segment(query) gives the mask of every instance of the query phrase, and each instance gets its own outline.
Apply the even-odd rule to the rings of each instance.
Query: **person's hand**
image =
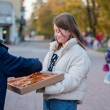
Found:
[[[45,88],[46,87],[36,90],[36,93],[40,93],[44,92]]]

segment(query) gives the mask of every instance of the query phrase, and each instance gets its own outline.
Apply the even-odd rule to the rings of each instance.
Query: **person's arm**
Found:
[[[86,77],[90,67],[90,63],[91,64],[89,59],[88,56],[82,55],[81,54],[79,55],[75,58],[74,58],[70,67],[68,73],[65,73],[64,80],[53,85],[52,85],[45,87],[45,89],[44,93],[47,94],[59,94],[73,91],[77,89],[80,85],[81,83],[85,78]]]
[[[7,77],[17,77],[26,76],[31,74],[35,72],[38,72],[42,70],[42,65],[40,61],[36,58],[29,58],[17,57],[10,54],[8,52],[4,47],[1,48],[2,56],[1,54],[3,64],[2,65],[2,70],[5,74]]]

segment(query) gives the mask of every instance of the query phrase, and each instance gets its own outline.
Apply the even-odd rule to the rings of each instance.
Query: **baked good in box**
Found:
[[[48,74],[42,73],[38,72],[40,73],[34,73],[28,76],[16,78],[12,78],[8,80],[8,84],[19,87],[26,87],[27,86],[38,82],[52,77],[56,75],[54,74]]]

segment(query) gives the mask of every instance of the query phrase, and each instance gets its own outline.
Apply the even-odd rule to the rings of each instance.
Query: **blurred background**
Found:
[[[95,50],[96,49],[100,47],[106,48],[108,40],[109,40],[110,34],[109,27],[110,29],[110,9],[109,4],[110,6],[110,1],[108,0],[59,0],[14,0],[0,0],[0,37],[3,38],[6,43],[11,44],[16,44],[24,40],[39,40],[37,39],[44,40],[53,40],[54,38],[53,34],[52,21],[55,16],[63,12],[68,12],[72,14],[75,18],[81,31],[82,39],[87,46],[91,48],[92,46]],[[96,41],[95,43],[99,46],[98,47],[94,47],[94,41]],[[96,40],[98,40],[99,45]]]
[[[81,35],[82,40],[86,47],[88,47],[87,51],[92,63],[91,68],[88,75],[88,89],[83,104],[78,106],[78,110],[109,110],[110,108],[110,87],[109,83],[108,85],[103,83],[104,79],[104,78],[107,73],[102,70],[103,68],[103,64],[105,64],[105,59],[104,54],[108,47],[110,47],[110,0],[0,0],[0,39],[4,39],[5,44],[9,46],[9,52],[14,55],[19,56],[39,58],[42,63],[43,59],[48,51],[50,41],[54,41],[52,22],[54,18],[54,17],[63,12],[68,12],[72,14],[76,20],[78,25],[80,29]],[[5,105],[5,110],[42,110],[42,94],[38,94],[34,91],[30,93],[26,94],[22,96],[11,91],[7,90],[7,93]]]

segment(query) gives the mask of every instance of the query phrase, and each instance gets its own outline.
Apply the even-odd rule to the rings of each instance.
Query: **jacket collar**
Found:
[[[68,41],[67,41],[65,45],[60,52],[60,54],[58,60],[57,59],[56,64],[60,59],[66,52],[67,50],[73,46],[78,43],[76,39],[77,38],[73,38],[71,39]],[[50,43],[50,47],[49,60],[48,62],[50,62],[52,56],[54,52],[53,50],[57,44],[57,42],[55,41]],[[49,66],[49,63],[48,64]]]
[[[63,50],[66,50],[78,43],[76,39],[77,38],[74,38],[70,39],[70,40],[66,42],[65,47],[64,45]],[[57,41],[53,41],[55,42],[51,42],[50,45],[50,50],[53,50],[57,44]]]

